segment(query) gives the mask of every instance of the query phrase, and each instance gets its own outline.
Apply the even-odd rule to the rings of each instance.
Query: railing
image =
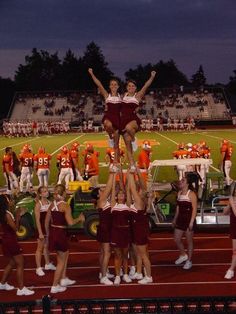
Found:
[[[61,300],[51,299],[50,296],[45,296],[39,301],[24,302],[2,303],[0,305],[0,314],[7,313],[33,313],[37,311],[37,307],[41,306],[41,310],[43,314],[48,314],[53,313],[53,309],[63,314],[69,313],[78,314],[103,314],[110,313],[114,314],[129,313],[156,313],[175,314],[204,313],[213,314],[236,313],[236,297],[204,297],[156,298],[134,299],[121,299],[87,300]]]

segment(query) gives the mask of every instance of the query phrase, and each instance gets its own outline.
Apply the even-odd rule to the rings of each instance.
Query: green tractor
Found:
[[[80,229],[84,229],[85,234],[95,239],[97,232],[97,226],[99,223],[99,216],[97,211],[94,207],[94,203],[91,197],[90,191],[86,192],[81,191],[79,188],[78,190],[68,197],[67,201],[70,205],[72,209],[72,215],[74,219],[79,216],[81,212],[84,214],[85,218],[84,224],[81,223],[68,227],[68,231],[73,234],[77,232]],[[35,200],[33,196],[27,196],[22,199],[16,203],[16,209],[21,208],[25,208],[25,213],[21,216],[19,228],[17,232],[17,236],[19,240],[24,240],[34,235],[36,228],[34,213]]]

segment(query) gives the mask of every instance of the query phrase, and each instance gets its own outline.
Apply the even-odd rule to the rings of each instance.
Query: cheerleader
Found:
[[[176,265],[179,265],[185,262],[183,269],[189,270],[188,269],[192,268],[193,241],[193,236],[196,225],[197,203],[197,198],[196,193],[192,190],[194,190],[192,184],[190,176],[185,176],[180,182],[179,186],[180,190],[178,193],[176,212],[172,224],[174,228],[174,239],[180,252],[180,256],[175,262]],[[188,254],[186,254],[182,240],[184,233],[187,241],[188,249]]]
[[[40,186],[38,190],[38,200],[35,205],[34,211],[36,224],[38,235],[37,243],[37,247],[35,255],[36,263],[36,274],[39,276],[44,276],[45,274],[41,266],[42,254],[44,254],[45,262],[45,270],[55,270],[56,268],[50,261],[49,257],[48,244],[46,240],[45,221],[45,219],[50,203],[47,199],[49,195],[47,187]]]
[[[114,285],[119,285],[121,281],[120,275],[121,273],[121,266],[123,266],[123,280],[127,283],[133,282],[128,275],[128,255],[129,247],[131,239],[130,230],[130,217],[129,206],[130,200],[126,198],[126,193],[124,189],[121,185],[116,193],[115,179],[113,180],[111,199],[112,226],[111,235],[111,245],[113,246],[114,250],[115,277]],[[122,180],[119,181],[122,182]]]
[[[80,216],[74,219],[71,214],[71,209],[69,205],[65,202],[66,192],[65,186],[61,184],[55,185],[54,194],[54,200],[48,209],[47,214],[45,220],[45,225],[46,235],[48,238],[49,247],[49,251],[56,251],[57,259],[57,263],[52,286],[50,291],[53,293],[57,293],[65,291],[67,286],[72,285],[77,281],[69,279],[66,275],[67,265],[69,254],[69,249],[67,237],[67,233],[66,229],[67,225],[72,225],[76,224],[80,222],[84,222],[84,217],[82,213]]]
[[[30,295],[34,294],[34,291],[29,289],[24,286],[23,271],[24,273],[24,262],[22,252],[17,240],[16,232],[18,228],[21,212],[20,210],[17,211],[16,216],[16,222],[12,214],[9,210],[10,205],[10,201],[7,195],[0,195],[0,223],[2,227],[2,247],[3,255],[8,259],[8,263],[3,271],[2,278],[0,284],[0,290],[4,290],[9,291],[14,289],[14,286],[7,283],[7,279],[8,279],[14,266],[16,266],[16,276],[18,287],[17,292],[17,296]]]
[[[148,201],[146,189],[140,172],[137,168],[137,172],[139,180],[139,190],[137,189],[135,180],[133,174],[129,174],[130,190],[132,196],[133,202],[130,207],[131,217],[131,228],[132,242],[136,256],[137,261],[136,264],[137,272],[130,279],[137,279],[139,284],[146,284],[154,282],[151,275],[151,263],[149,258],[148,249],[149,222],[146,210]],[[142,264],[145,269],[145,277],[143,277],[142,272]]]
[[[131,167],[131,171],[135,171],[135,163],[133,155],[133,151],[137,150],[138,146],[135,140],[135,136],[136,132],[140,129],[141,121],[137,115],[136,112],[139,106],[140,101],[145,96],[146,91],[153,81],[157,72],[153,71],[152,70],[150,78],[146,82],[140,91],[137,91],[137,86],[135,81],[131,80],[128,81],[126,87],[127,91],[124,96],[122,102],[120,112],[120,131],[123,136],[126,145],[127,151],[127,156]]]
[[[230,236],[232,240],[232,258],[230,267],[227,271],[224,277],[226,279],[232,279],[234,276],[234,270],[236,266],[236,186],[235,184],[234,189],[232,195],[229,200],[229,204],[224,210],[224,214],[230,214]]]
[[[119,138],[120,118],[120,114],[121,98],[118,92],[119,86],[119,81],[115,78],[111,79],[109,85],[110,93],[104,88],[102,84],[93,73],[93,69],[89,68],[88,71],[92,78],[94,82],[97,86],[101,94],[105,100],[106,108],[104,116],[102,120],[105,129],[109,136],[109,146],[114,147],[115,151],[115,162],[117,162],[119,154]]]
[[[114,277],[114,276],[110,274],[108,270],[108,266],[111,254],[111,246],[110,248],[111,236],[112,219],[111,210],[111,205],[108,199],[110,195],[115,174],[111,168],[108,180],[106,184],[105,188],[95,188],[91,193],[92,198],[96,200],[96,207],[98,211],[99,215],[99,224],[97,228],[97,239],[101,246],[99,261],[100,263],[100,283],[106,285],[113,285],[113,283],[110,279]]]

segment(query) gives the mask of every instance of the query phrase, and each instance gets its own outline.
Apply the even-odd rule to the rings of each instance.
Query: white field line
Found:
[[[81,135],[80,135],[66,143],[65,143],[56,150],[53,152],[49,154],[52,155],[52,156],[58,152],[62,147],[67,145],[82,137],[83,136],[85,135],[83,134]]]
[[[223,137],[219,137],[207,134],[204,134],[204,136],[205,136],[215,139],[219,140],[223,140],[225,138]],[[230,142],[236,144],[236,142],[231,140],[229,140]],[[196,134],[203,135],[201,133],[196,132]]]
[[[10,145],[10,144],[6,146],[13,147],[23,144],[37,140],[41,140],[43,138],[41,137],[37,137],[32,139],[28,140],[30,139],[14,144]],[[0,148],[0,152],[1,151],[5,150],[6,145],[4,148]]]
[[[225,251],[232,251],[232,248],[211,248],[197,249],[197,248],[193,250],[196,252],[200,252]],[[162,249],[152,250],[153,249],[149,250],[149,253],[166,253],[175,252],[179,252],[179,250],[177,249]],[[73,255],[85,255],[96,254],[100,254],[100,251],[85,251],[81,252],[71,252],[68,254]],[[25,253],[24,256],[35,256],[35,253]],[[56,253],[52,253],[51,255],[56,255]],[[0,257],[3,257],[3,254],[0,254]]]
[[[214,133],[222,131],[234,133],[236,133],[236,129],[219,129],[221,130],[217,129],[209,129],[207,130],[198,130],[199,133],[209,133],[207,132],[212,133],[210,132]],[[198,132],[193,132],[196,133]]]
[[[175,141],[169,138],[168,137],[161,134],[157,132],[155,132],[156,134],[162,137],[175,144],[177,145],[180,144]],[[217,168],[211,165],[210,164],[210,168],[211,168],[217,172],[219,172],[221,171]],[[200,133],[195,133],[198,134]]]

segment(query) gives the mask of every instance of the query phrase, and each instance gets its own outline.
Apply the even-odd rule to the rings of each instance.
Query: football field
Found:
[[[0,137],[0,149],[1,161],[4,154],[4,147],[11,146],[18,156],[22,147],[25,143],[29,143],[32,147],[33,153],[37,153],[39,147],[41,146],[45,147],[46,151],[52,155],[52,158],[50,170],[50,185],[56,184],[58,172],[56,166],[56,157],[62,146],[67,145],[70,149],[70,145],[77,140],[80,144],[80,168],[83,168],[83,158],[81,153],[85,148],[88,143],[92,144],[95,150],[99,152],[99,162],[100,166],[99,183],[106,183],[108,171],[108,166],[105,162],[105,154],[108,147],[107,135],[104,133],[71,133],[67,135],[43,135],[38,137],[20,138],[12,138]],[[137,136],[139,148],[135,153],[136,158],[140,150],[143,140],[148,140],[151,142],[152,150],[152,155],[151,160],[161,159],[173,159],[172,154],[174,150],[176,150],[178,143],[182,142],[194,144],[204,140],[210,148],[213,161],[211,171],[219,171],[220,153],[220,144],[223,139],[228,139],[236,148],[236,130],[233,129],[221,130],[198,130],[190,132],[174,132],[170,131],[162,132],[139,132]],[[158,181],[163,182],[169,182],[177,179],[174,169],[170,167],[162,167],[159,172]],[[234,160],[234,152],[233,154],[233,165],[231,169],[231,177],[236,180],[236,166]],[[6,184],[1,170],[0,177],[0,186],[2,187]],[[34,185],[38,185],[36,174],[34,176]],[[123,141],[121,141],[121,146],[125,151],[125,147]],[[123,166],[126,168],[127,164]]]

